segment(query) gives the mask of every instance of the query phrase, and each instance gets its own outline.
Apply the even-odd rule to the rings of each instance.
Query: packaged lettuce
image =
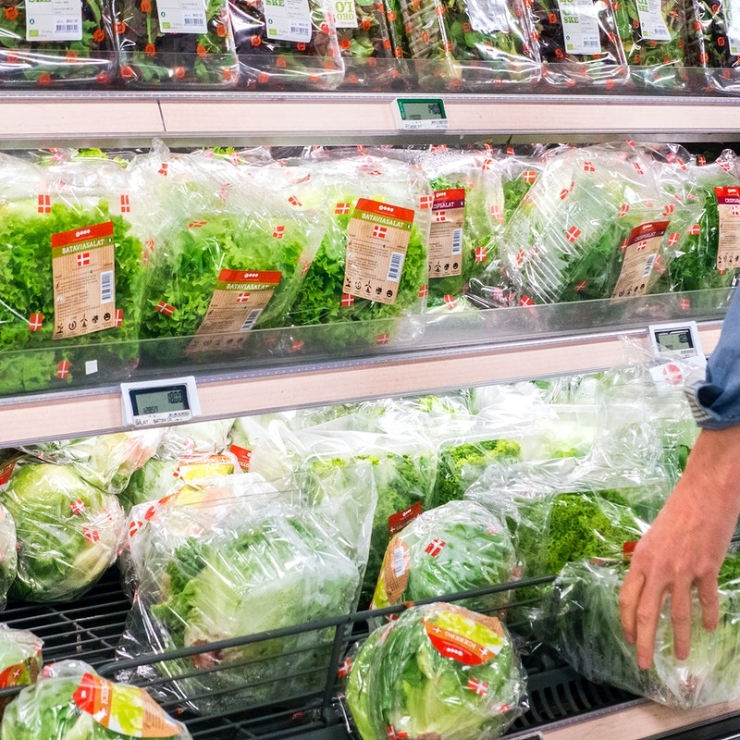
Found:
[[[687,5],[688,37],[690,56],[693,66],[699,67],[704,78],[708,92],[715,91],[736,94],[740,88],[740,39],[737,30],[737,13],[731,0],[693,0]]]
[[[43,665],[42,656],[43,640],[35,636],[32,632],[28,631],[9,628],[7,624],[1,623],[0,628],[0,689],[8,689],[14,687],[29,685],[35,683]],[[11,696],[0,698],[0,718],[11,699]]]
[[[121,80],[126,85],[151,88],[164,86],[210,88],[231,87],[237,83],[238,65],[226,0],[206,0],[188,5],[162,3],[163,7],[155,0],[115,0],[112,4],[112,20]]]
[[[526,678],[510,635],[498,619],[481,615],[461,607],[443,603],[408,608],[398,619],[374,631],[351,660],[351,666],[345,689],[346,699],[355,726],[362,740],[382,740],[392,733],[414,740],[432,736],[453,740],[479,740],[501,736],[526,706]]]
[[[109,380],[126,377],[133,368],[137,352],[138,321],[142,280],[142,244],[132,228],[142,203],[141,192],[131,188],[122,167],[114,161],[75,161],[44,168],[3,154],[0,158],[0,394],[65,387],[105,376]]]
[[[691,623],[691,653],[685,661],[675,659],[669,599],[664,605],[658,622],[653,665],[648,671],[638,668],[635,646],[627,643],[620,622],[618,597],[629,564],[621,559],[584,561],[566,565],[555,582],[553,598],[549,606],[549,615],[557,637],[557,646],[564,658],[580,673],[590,680],[613,685],[663,704],[684,709],[737,700],[740,695],[740,560],[736,555],[725,558],[719,574],[719,626],[711,633],[702,628],[698,597],[693,597]]]
[[[196,155],[171,155],[162,146],[133,164],[137,176],[154,183],[162,200],[162,223],[153,233],[154,248],[144,294],[141,335],[147,338],[186,337],[188,341],[147,343],[145,358],[159,364],[165,360],[242,354],[251,329],[282,326],[303,282],[304,276],[325,232],[325,222],[315,211],[295,206],[286,192],[264,190],[251,181],[248,166],[237,166]]]
[[[384,608],[398,603],[438,597],[510,582],[516,574],[516,559],[512,543],[505,525],[481,505],[470,501],[452,501],[442,506],[422,513],[391,539],[385,554],[370,609]],[[489,614],[506,605],[508,593],[502,592],[461,600],[460,605],[472,610]]]
[[[527,3],[517,0],[495,0],[491,2],[476,0],[456,0],[444,3],[437,0],[400,0],[405,28],[420,87],[425,90],[469,90],[490,91],[491,86],[531,85],[539,81],[541,73],[539,53]]]
[[[156,453],[164,432],[160,429],[146,429],[84,438],[44,442],[23,446],[24,451],[46,462],[62,465],[69,465],[80,478],[107,493],[119,494],[126,488],[133,473],[140,468]]]
[[[355,604],[359,582],[360,567],[338,548],[326,524],[302,505],[279,502],[262,479],[247,474],[238,477],[242,483],[251,480],[268,498],[256,494],[183,505],[175,500],[156,507],[147,519],[139,506],[132,511],[131,555],[139,585],[119,653],[124,654],[158,653],[175,648],[204,646],[203,651],[182,659],[161,662],[154,668],[168,676],[170,689],[201,714],[285,699],[321,689],[326,682],[335,630],[317,630],[215,650],[208,649],[209,642],[252,635],[347,613]]]
[[[22,690],[6,709],[0,733],[2,740],[34,740],[42,737],[46,740],[122,740],[145,737],[175,740],[191,740],[191,736],[183,724],[173,719],[141,688],[112,682],[99,676],[92,667],[81,661],[66,660],[45,666],[36,684]]]
[[[187,455],[200,455],[220,453],[229,446],[229,435],[235,419],[227,418],[224,419],[176,425],[165,428],[156,456],[160,458],[175,458]]]
[[[673,0],[649,0],[643,3],[636,0],[620,0],[615,6],[617,31],[625,50],[627,62],[630,67],[632,83],[640,87],[652,89],[680,89],[686,86],[688,59],[686,36],[686,8],[684,3]]]
[[[0,610],[5,608],[7,601],[7,594],[17,575],[18,556],[16,531],[15,524],[8,510],[0,503]],[[3,469],[0,465],[0,488],[2,488]]]
[[[84,481],[68,466],[33,462],[29,460],[17,465],[0,500],[15,520],[18,545],[18,563],[17,576],[11,587],[10,596],[36,602],[70,602],[85,594],[116,559],[122,542],[125,521],[122,509],[114,495],[104,493]]]
[[[329,90],[338,86],[344,79],[344,62],[337,37],[333,7],[326,4],[326,0],[311,0],[289,17],[283,17],[270,2],[245,0],[229,0],[229,8],[240,67],[240,86],[258,90]]]
[[[104,4],[96,0],[69,3],[48,14],[39,11],[35,4],[26,0],[9,0],[2,5],[0,16],[0,83],[4,86],[38,86],[44,88],[51,86],[106,86],[116,77],[112,38],[112,30],[104,13]]]
[[[532,9],[544,71],[543,78],[552,85],[569,87],[586,86],[603,86],[609,89],[629,81],[629,70],[622,41],[618,34],[612,3],[601,0],[535,0]]]

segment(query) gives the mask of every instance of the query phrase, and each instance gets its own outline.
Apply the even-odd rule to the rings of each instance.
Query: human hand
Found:
[[[635,548],[631,564],[620,594],[620,616],[627,641],[636,645],[638,665],[645,670],[652,664],[657,624],[666,598],[670,595],[670,613],[674,636],[674,651],[679,660],[687,659],[690,647],[692,601],[693,589],[697,590],[704,628],[712,632],[718,624],[718,606],[717,577],[737,522],[740,505],[740,427],[720,431],[702,431],[692,452],[684,474],[654,523]]]

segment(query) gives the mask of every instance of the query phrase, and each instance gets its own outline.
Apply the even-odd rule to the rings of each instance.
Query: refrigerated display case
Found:
[[[444,133],[402,131],[394,118],[395,95],[376,94],[115,93],[71,93],[6,95],[1,103],[0,146],[6,149],[55,146],[141,147],[157,136],[173,147],[208,145],[461,142],[487,140],[498,144],[540,141],[595,142],[626,136],[640,140],[666,140],[696,144],[727,143],[740,140],[736,102],[718,98],[621,97],[610,99],[582,96],[444,95],[449,125]],[[717,342],[730,291],[723,289],[634,299],[618,310],[606,300],[573,305],[523,306],[458,315],[417,317],[388,344],[362,349],[338,347],[331,351],[279,352],[246,362],[162,370],[151,368],[136,374],[136,380],[163,380],[183,374],[194,376],[203,419],[215,419],[325,404],[415,394],[605,369],[621,361],[624,335],[644,342],[649,322],[697,320],[704,351],[709,354]],[[511,738],[557,740],[574,737],[631,740],[665,737],[721,738],[740,731],[740,701],[689,711],[670,710],[612,688],[591,684],[551,657],[535,655],[528,664],[530,707],[508,733]],[[270,633],[270,637],[299,632],[332,635],[322,688],[289,701],[211,717],[191,717],[188,723],[195,738],[300,738],[321,740],[348,737],[347,721],[334,684],[348,642],[362,637],[367,614],[360,613]],[[46,661],[78,655],[107,677],[163,660],[158,656],[132,658],[127,664],[113,659],[129,605],[113,571],[79,602],[65,607],[13,604],[1,617],[12,625],[34,630],[47,641]],[[43,440],[111,432],[125,427],[120,386],[98,377],[86,388],[0,399],[0,449]],[[172,660],[265,640],[264,634],[183,649]],[[299,336],[289,329],[273,330],[293,348],[324,327],[306,327]]]

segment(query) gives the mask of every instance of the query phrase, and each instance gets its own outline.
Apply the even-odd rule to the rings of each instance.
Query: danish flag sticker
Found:
[[[433,538],[429,543],[425,549],[426,554],[427,554],[434,558],[438,556],[446,545],[446,542],[438,538]]]
[[[387,227],[382,226],[378,225],[374,225],[372,232],[372,237],[375,238],[385,239],[387,235]]]
[[[76,254],[76,266],[79,267],[89,266],[91,262],[91,257],[90,252],[81,252]]]

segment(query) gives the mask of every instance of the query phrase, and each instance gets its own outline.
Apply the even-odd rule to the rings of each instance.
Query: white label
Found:
[[[724,6],[726,26],[726,31],[729,43],[731,56],[740,56],[740,0],[725,0]]]
[[[358,28],[356,9],[354,0],[334,0],[334,4],[335,24],[336,28]]]
[[[80,0],[26,0],[26,40],[33,42],[58,41],[78,41],[82,39],[82,8]]]
[[[180,33],[193,34],[204,34],[208,32],[206,16],[206,3],[202,0],[158,0],[157,7],[159,14],[159,24],[163,33],[168,34]]]
[[[98,372],[98,360],[90,360],[85,362],[85,371],[86,375],[94,374]]]
[[[645,39],[661,41],[671,41],[671,36],[661,12],[661,0],[637,0],[637,7],[640,24],[641,35]]]
[[[311,21],[308,0],[264,0],[264,13],[267,25],[267,35],[268,39],[307,43],[311,41]]]
[[[567,53],[579,55],[593,55],[601,53],[599,30],[596,8],[592,0],[558,0],[562,20],[565,49]]]
[[[467,9],[471,27],[475,31],[480,33],[489,34],[497,32],[509,32],[509,27],[507,13],[507,3],[503,0],[468,0],[467,5]]]

